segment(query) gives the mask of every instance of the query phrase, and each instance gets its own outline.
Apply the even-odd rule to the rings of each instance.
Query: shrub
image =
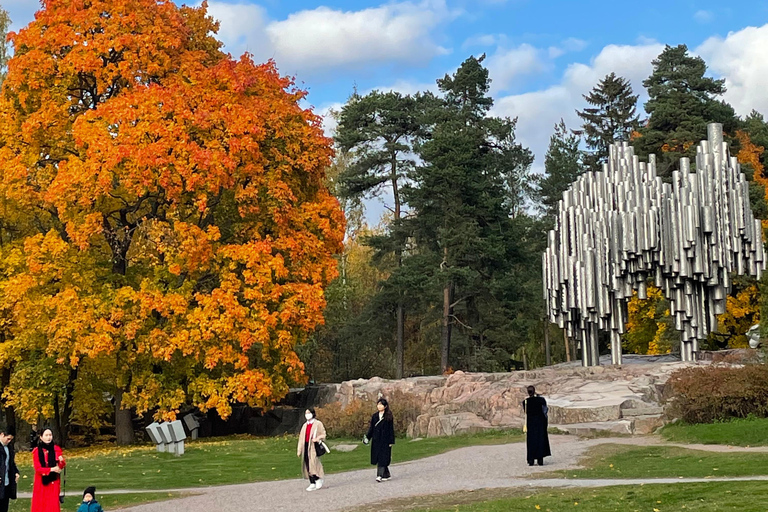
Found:
[[[708,423],[753,415],[757,417],[768,417],[768,365],[751,364],[740,367],[715,366],[687,368],[676,371],[670,377],[668,383],[671,392],[668,404],[667,413],[688,423]]]
[[[367,398],[354,398],[349,405],[343,408],[340,402],[332,402],[323,407],[316,410],[318,418],[323,422],[329,437],[334,438],[346,437],[351,438],[361,438],[367,431],[372,414],[376,411],[376,402],[378,398]],[[404,437],[410,424],[415,422],[422,411],[424,401],[420,397],[398,390],[383,396],[387,399],[394,416],[394,424],[395,432],[398,437]]]
[[[396,435],[402,437],[406,435],[409,426],[416,421],[419,415],[422,414],[425,401],[423,398],[400,390],[395,390],[386,397],[394,416],[394,426]]]
[[[321,408],[316,409],[317,417],[324,423],[328,437],[335,438],[343,437],[352,438],[361,438],[366,433],[370,417],[375,408],[375,402],[369,400],[353,399],[351,403],[344,408],[340,402],[332,402]]]

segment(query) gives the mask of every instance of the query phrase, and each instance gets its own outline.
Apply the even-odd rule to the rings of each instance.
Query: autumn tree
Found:
[[[674,350],[679,350],[680,336],[674,325],[674,319],[670,316],[669,301],[665,298],[662,290],[650,284],[647,288],[647,297],[641,300],[635,291],[627,305],[628,317],[625,334],[623,336],[623,349],[631,353],[656,355],[668,353]]]
[[[629,141],[631,135],[639,126],[639,117],[636,112],[638,96],[634,94],[631,85],[628,80],[612,72],[604,77],[589,93],[583,96],[585,100],[590,106],[576,112],[583,122],[582,126],[576,133],[583,136],[589,151],[585,154],[584,161],[586,167],[594,172],[602,170],[602,164],[607,161],[609,146],[614,143]]]
[[[7,11],[0,7],[0,86],[1,86],[6,74],[7,68],[7,62],[9,57],[8,46],[6,40],[9,27],[10,27],[11,21]]]
[[[256,64],[246,54],[237,61],[220,51],[216,24],[206,13],[207,6],[180,8],[168,0],[46,0],[32,23],[11,37],[14,49],[0,103],[0,197],[25,236],[3,247],[0,303],[10,312],[10,339],[1,345],[0,365],[27,365],[31,374],[54,361],[62,373],[53,394],[24,387],[44,384],[42,379],[17,379],[4,393],[25,416],[77,413],[77,389],[84,371],[107,376],[115,402],[118,442],[131,441],[130,408],[167,419],[189,404],[227,416],[234,402],[266,407],[304,379],[303,366],[294,350],[323,319],[324,288],[336,274],[334,255],[341,250],[344,217],[323,178],[331,156],[330,141],[323,136],[318,117],[299,105],[305,94],[277,72],[274,63]],[[26,404],[27,391],[50,400]]]

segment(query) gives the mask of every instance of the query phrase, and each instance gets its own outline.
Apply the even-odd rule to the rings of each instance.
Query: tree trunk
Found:
[[[0,403],[4,411],[6,426],[10,429],[15,429],[16,424],[15,409],[11,406],[7,406],[2,399],[0,394]],[[0,376],[0,389],[5,390],[10,383],[11,373],[11,368],[3,368],[2,373]]]
[[[545,317],[544,322],[544,337],[546,360],[546,365],[550,367],[552,363],[551,354],[551,348],[549,334],[549,322]]]
[[[397,307],[397,327],[396,366],[396,379],[402,379],[404,376],[404,310],[402,300],[400,300]]]
[[[397,307],[396,358],[396,369],[395,374],[397,379],[402,379],[404,375],[404,311],[402,294],[399,295]],[[394,207],[394,222],[397,223],[401,217],[401,201],[399,195],[398,177],[397,156],[397,152],[391,153],[391,182],[393,191]],[[402,248],[398,247],[396,250],[396,259],[398,268],[402,267]]]
[[[119,445],[130,445],[134,443],[135,439],[132,421],[132,414],[131,409],[122,409],[122,397],[124,392],[122,389],[118,389],[115,395],[115,417],[116,443]]]
[[[567,331],[563,328],[563,336],[564,340],[566,357],[566,361],[569,362],[572,360],[570,347],[570,343],[567,335]]]
[[[57,393],[54,398],[54,432],[55,437],[62,448],[66,447],[68,443],[72,412],[73,394],[78,371],[77,368],[71,368],[69,372],[68,380],[65,386],[63,400],[63,405],[61,402],[61,395]]]
[[[78,373],[78,368],[70,368],[68,381],[65,390],[64,402],[62,414],[62,448],[67,443],[64,441],[68,441],[69,431],[73,409],[74,391]]]
[[[451,336],[451,330],[452,324],[451,320],[452,310],[451,306],[453,291],[453,285],[452,281],[448,281],[445,285],[443,291],[443,315],[442,322],[441,345],[441,369],[444,374],[449,369],[449,363]]]

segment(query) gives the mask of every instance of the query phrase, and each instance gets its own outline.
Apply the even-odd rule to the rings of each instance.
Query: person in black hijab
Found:
[[[61,448],[53,443],[53,434],[51,429],[45,428],[41,434],[38,445],[32,453],[35,475],[31,507],[31,512],[61,512],[59,496],[61,488],[61,473],[66,464]]]
[[[548,426],[548,419],[547,415],[548,411],[546,400],[541,396],[536,394],[534,386],[527,386],[528,397],[522,403],[525,414],[526,430],[527,461],[529,466],[533,466],[536,460],[539,466],[542,466],[544,457],[551,456],[551,453],[547,430]]]

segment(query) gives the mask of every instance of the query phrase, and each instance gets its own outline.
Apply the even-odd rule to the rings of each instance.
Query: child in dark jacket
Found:
[[[83,501],[79,508],[78,508],[77,512],[103,512],[101,505],[97,502],[95,494],[96,488],[92,486],[85,489],[83,495]]]

